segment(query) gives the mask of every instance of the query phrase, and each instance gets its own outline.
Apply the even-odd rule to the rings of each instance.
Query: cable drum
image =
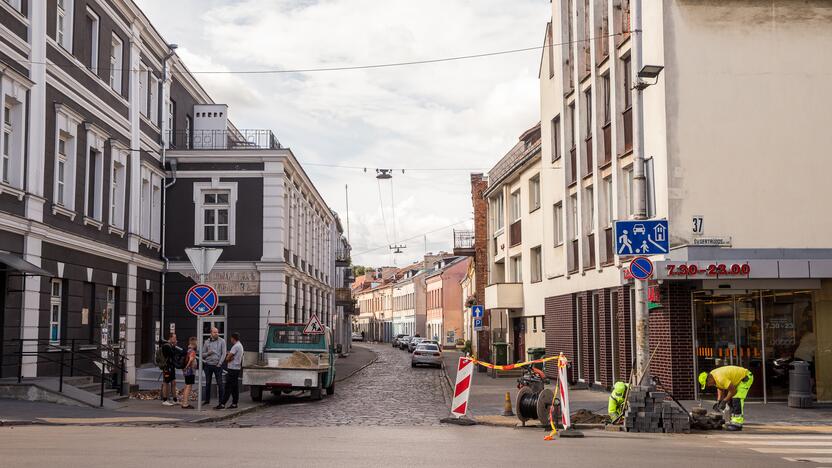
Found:
[[[534,392],[530,387],[522,387],[517,394],[516,407],[516,413],[520,421],[524,423],[529,420],[537,419],[543,426],[549,426],[549,414],[553,399],[554,393],[549,389],[545,389],[540,392]],[[554,417],[557,419],[558,412],[556,408]]]

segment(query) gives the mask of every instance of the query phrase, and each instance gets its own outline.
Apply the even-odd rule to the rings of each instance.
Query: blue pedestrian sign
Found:
[[[187,291],[185,299],[186,308],[194,315],[199,316],[206,316],[212,314],[216,308],[219,302],[219,297],[217,292],[212,286],[205,284],[196,284]]]
[[[633,259],[630,263],[630,268],[629,266],[630,273],[635,279],[642,280],[647,280],[652,276],[654,269],[652,261],[648,258],[643,256],[640,256]]]
[[[665,254],[669,252],[669,233],[667,220],[628,220],[628,221],[615,221],[615,250],[617,255],[622,256],[650,255]]]
[[[472,306],[472,317],[475,318],[482,318],[484,314],[484,307],[481,305],[476,305]]]
[[[475,331],[481,331],[483,328],[483,323],[482,318],[475,318],[474,321],[474,327]]]

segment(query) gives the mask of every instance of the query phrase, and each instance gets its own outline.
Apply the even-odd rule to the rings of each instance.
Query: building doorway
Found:
[[[219,337],[227,341],[226,333],[227,325],[227,305],[222,303],[216,307],[215,312],[211,315],[203,318],[202,337],[201,335],[200,343],[202,343],[210,337],[210,333],[212,328],[216,327],[218,330]]]
[[[513,362],[520,362],[525,361],[526,356],[525,349],[525,334],[526,322],[525,317],[516,317],[512,319],[513,343]]]
[[[149,362],[153,359],[154,349],[154,336],[153,307],[153,296],[151,292],[142,291],[141,316],[141,333],[140,354],[138,362],[140,364]]]

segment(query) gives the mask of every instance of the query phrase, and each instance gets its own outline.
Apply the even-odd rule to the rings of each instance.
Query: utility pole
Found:
[[[634,215],[635,219],[642,220],[647,218],[646,182],[644,166],[644,118],[643,87],[636,85],[634,88],[633,105],[635,117],[634,122],[633,169]],[[645,280],[635,279],[635,315],[636,381],[642,380],[649,385],[652,381],[649,375],[649,362],[650,358],[649,339],[649,312],[647,308],[647,302]],[[638,74],[643,65],[642,0],[632,0],[631,32],[633,39],[631,77],[631,83],[638,83],[639,79]]]

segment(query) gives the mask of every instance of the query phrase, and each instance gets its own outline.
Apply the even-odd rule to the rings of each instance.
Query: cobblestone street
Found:
[[[377,361],[345,381],[337,383],[335,395],[326,397],[322,401],[314,402],[305,397],[276,397],[264,395],[264,399],[273,402],[268,407],[216,424],[225,427],[242,426],[334,426],[348,425],[371,426],[422,426],[439,425],[439,419],[449,415],[450,395],[441,369],[431,368],[410,368],[410,353],[393,348],[388,344],[360,344],[373,350],[378,356]]]

